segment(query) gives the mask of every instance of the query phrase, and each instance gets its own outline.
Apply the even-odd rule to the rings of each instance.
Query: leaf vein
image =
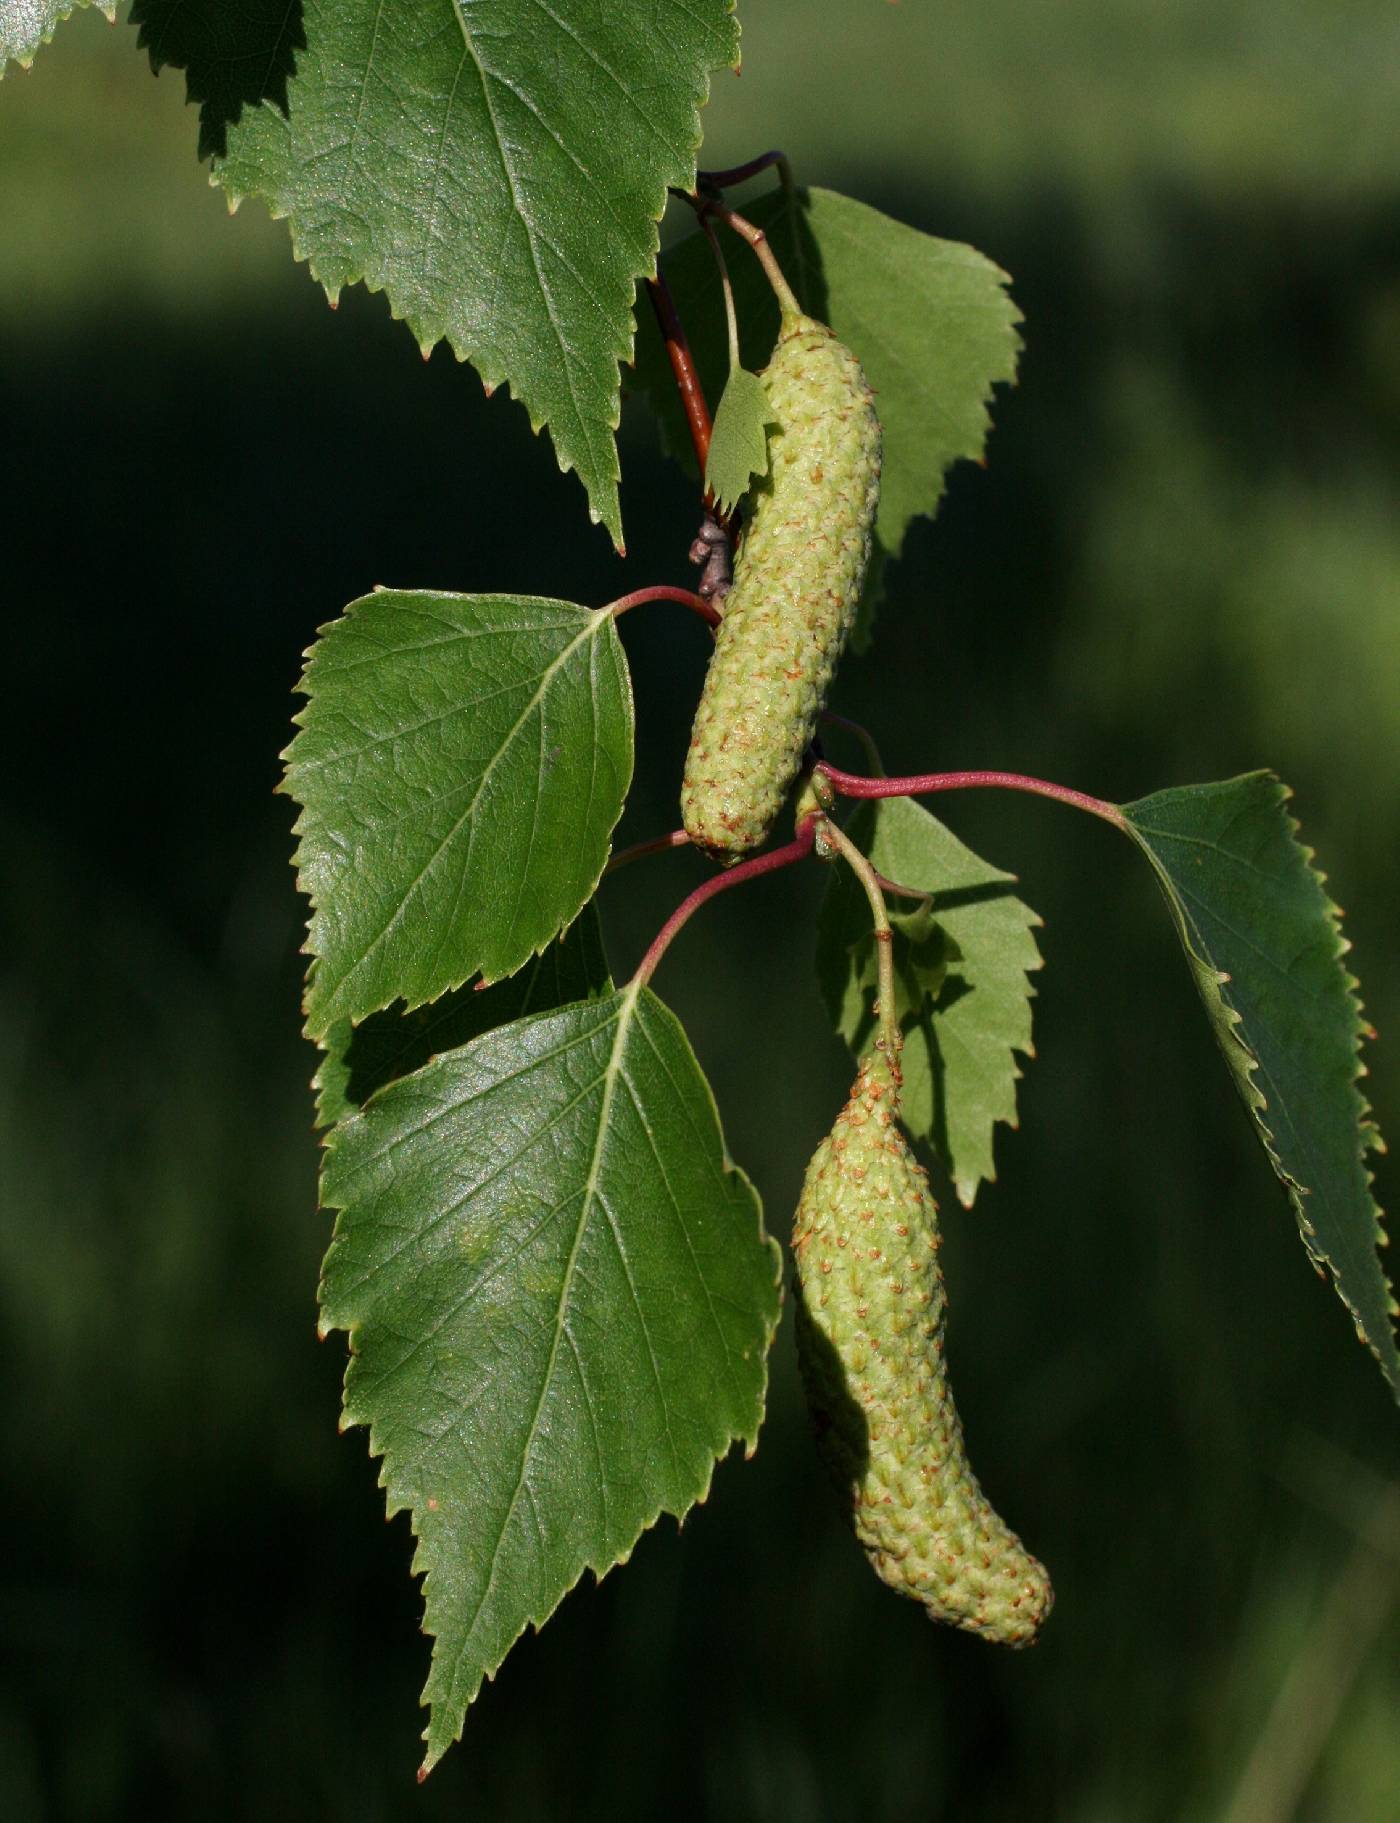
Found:
[[[500,1564],[502,1548],[525,1482],[547,1395],[553,1379],[561,1338],[566,1332],[566,1321],[573,1282],[594,1202],[598,1199],[598,1185],[606,1149],[610,1112],[621,1057],[638,1000],[635,989],[620,1006],[616,1033],[604,1079],[604,1094],[574,1242],[563,1274],[550,1353],[541,1378],[540,1392],[522,1452],[519,1475],[493,1547],[485,1586],[454,1657],[448,1685],[455,1689],[461,1663],[475,1635],[492,1592]]]
[[[414,878],[398,896],[387,920],[359,955],[325,993],[324,999],[331,1000],[362,971],[400,920],[409,901],[475,810],[501,758],[514,742],[521,728],[543,699],[556,675],[583,640],[593,637],[594,626],[590,623],[560,653],[541,676],[539,684],[509,732],[504,737],[481,776],[471,801],[438,842]]]

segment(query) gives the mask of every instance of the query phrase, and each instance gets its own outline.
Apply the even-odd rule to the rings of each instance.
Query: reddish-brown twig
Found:
[[[648,288],[686,417],[697,462],[703,477],[707,461],[711,432],[711,417],[687,339],[663,272],[658,265],[657,277],[648,281]]]
[[[671,585],[654,585],[633,592],[608,604],[600,611],[610,613],[616,618],[636,607],[655,602],[674,602],[686,607],[703,619],[712,629],[720,624],[721,616],[711,602],[693,591]]]
[[[822,761],[818,767],[841,796],[866,799],[924,795],[959,789],[1000,788],[1031,793],[1047,797],[1095,815],[1121,829],[1125,822],[1118,806],[1064,786],[1020,774],[988,770],[936,773],[890,778],[853,775]]]
[[[604,869],[604,878],[633,861],[650,854],[688,845],[690,839],[684,829],[678,829],[661,836],[637,842],[619,851],[610,858]]]
[[[698,909],[717,894],[748,880],[787,866],[805,857],[813,847],[816,817],[807,817],[803,822],[795,839],[782,847],[760,854],[706,880],[687,897],[665,923],[642,959],[633,978],[634,983],[646,986],[673,939]]]
[[[878,769],[882,764],[878,749],[870,732],[863,724],[829,709],[822,709],[820,719],[823,724],[841,729],[860,742],[865,750],[868,762]]]
[[[740,184],[767,169],[778,166],[785,188],[790,188],[792,183],[791,169],[785,153],[776,147],[742,164],[720,171],[697,171],[697,190],[706,188],[720,190]]]

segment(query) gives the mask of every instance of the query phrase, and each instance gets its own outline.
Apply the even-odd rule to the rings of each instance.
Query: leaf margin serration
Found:
[[[319,1046],[337,1019],[348,1017],[353,1025],[402,1001],[403,1011],[412,1012],[465,985],[477,971],[453,974],[429,995],[399,989],[354,1012],[317,1010],[313,1005],[324,953],[317,946],[317,934],[326,916],[324,896],[313,889],[306,877],[309,808],[295,791],[296,750],[317,711],[311,672],[324,655],[328,639],[357,615],[387,597],[459,601],[502,601],[583,611],[592,616],[587,628],[589,639],[610,642],[629,712],[628,740],[631,766],[635,766],[635,713],[631,675],[618,637],[615,617],[605,611],[583,610],[580,604],[557,598],[519,594],[468,596],[449,590],[401,589],[378,585],[348,604],[338,616],[317,626],[312,643],[303,651],[303,666],[293,693],[306,699],[290,716],[295,734],[278,756],[283,770],[274,789],[299,807],[291,831],[297,842],[291,858],[299,889],[310,906],[299,954],[309,958],[303,984],[304,1035]],[[481,972],[481,986],[490,986],[509,977],[541,955],[558,934],[556,929],[512,970]],[[593,900],[607,866],[608,852],[603,853],[574,918]],[[354,973],[358,962],[336,983],[337,994]]]
[[[945,1142],[949,1096],[946,1085],[941,1100],[945,1133],[918,1120],[909,1105],[911,1088],[923,1075],[919,1041],[906,1029],[903,1057],[903,1118],[912,1136],[928,1146],[944,1171],[961,1207],[971,1210],[981,1187],[998,1181],[996,1141],[1002,1127],[1015,1134],[1020,1128],[1019,1085],[1027,1080],[1026,1066],[1037,1061],[1033,1004],[1039,996],[1035,979],[1046,963],[1035,933],[1045,929],[1045,920],[1021,897],[1019,877],[979,854],[924,804],[906,795],[862,801],[847,830],[875,865],[886,843],[899,844],[898,823],[909,818],[913,828],[952,848],[961,866],[977,870],[976,886],[996,884],[1005,887],[1025,958],[1014,965],[1016,998],[1025,1015],[1024,1035],[1010,1040],[1004,1052],[1009,1064],[1002,1081],[1003,1104],[992,1115],[980,1138],[985,1164],[971,1165],[961,1143],[955,1157]],[[857,1050],[846,1001],[850,987],[837,945],[845,905],[857,906],[863,942],[873,954],[874,940],[866,919],[864,894],[845,869],[832,872],[818,915],[816,961],[819,990],[833,1025],[858,1063],[876,1044],[880,1030],[872,1012],[877,992],[872,981],[863,996],[869,1024],[863,1045]],[[953,906],[940,914],[935,901],[941,889],[957,893],[970,883],[964,875],[954,885],[929,883],[925,868],[885,854],[882,864],[906,885],[925,887],[934,904],[930,920],[959,954],[948,970],[969,973],[968,958],[958,931],[970,907]],[[867,755],[874,775],[885,776],[883,762],[872,744]],[[935,997],[925,997],[929,1019],[943,1018]],[[945,1045],[957,1036],[945,1024],[941,1035]]]
[[[1318,892],[1331,942],[1330,957],[1340,976],[1349,1013],[1351,1069],[1349,1083],[1355,1118],[1356,1160],[1362,1173],[1370,1215],[1372,1248],[1383,1297],[1392,1325],[1389,1360],[1381,1341],[1371,1336],[1343,1280],[1341,1268],[1322,1243],[1306,1208],[1310,1189],[1284,1167],[1275,1130],[1265,1118],[1269,1105],[1257,1078],[1263,1062],[1245,1036],[1246,1019],[1228,991],[1232,977],[1202,955],[1195,930],[1188,924],[1176,886],[1133,817],[1134,811],[1167,791],[1118,806],[1126,833],[1147,860],[1162,891],[1220,1049],[1275,1174],[1287,1194],[1308,1257],[1319,1274],[1327,1276],[1352,1321],[1358,1339],[1374,1357],[1395,1398],[1400,1403],[1394,1324],[1400,1317],[1400,1305],[1382,1260],[1389,1241],[1383,1212],[1374,1194],[1374,1173],[1367,1160],[1370,1153],[1386,1154],[1387,1147],[1361,1083],[1370,1072],[1361,1047],[1377,1034],[1365,1015],[1358,979],[1344,961],[1353,946],[1343,930],[1343,913],[1327,890],[1327,875],[1316,864],[1316,850],[1301,838],[1301,824],[1286,807],[1295,793],[1271,768],[1261,768],[1224,782],[1234,784],[1269,782],[1273,788],[1273,803],[1304,874]]]
[[[47,0],[44,9],[48,24],[38,22],[37,30],[29,29],[21,43],[18,37],[18,26],[12,39],[10,28],[6,27],[0,41],[0,80],[4,79],[11,62],[25,72],[31,68],[40,48],[52,42],[59,26],[78,11],[96,8],[105,16],[109,24],[115,24],[117,0]]]
[[[746,1459],[753,1457],[766,1415],[772,1380],[770,1358],[784,1303],[784,1254],[776,1238],[765,1228],[763,1202],[756,1185],[728,1150],[712,1083],[694,1061],[717,1143],[720,1171],[747,1199],[756,1223],[757,1238],[771,1263],[773,1296],[758,1357],[752,1426],[733,1430],[722,1448],[708,1449],[703,1481],[690,1503],[678,1512],[659,1499],[650,1506],[630,1545],[608,1562],[584,1561],[571,1582],[535,1613],[526,1614],[492,1666],[484,1667],[446,1737],[434,1740],[432,1692],[439,1635],[429,1625],[429,1587],[435,1569],[423,1560],[430,1548],[417,1529],[413,1499],[394,1491],[389,1448],[382,1440],[382,1422],[352,1409],[352,1380],[362,1322],[339,1321],[327,1311],[326,1280],[331,1258],[344,1238],[344,1216],[349,1205],[336,1202],[326,1191],[334,1152],[362,1124],[376,1097],[371,1097],[365,1108],[325,1129],[321,1135],[320,1206],[336,1215],[318,1283],[317,1336],[324,1341],[334,1331],[346,1336],[347,1356],[342,1388],[341,1434],[353,1428],[366,1429],[368,1454],[378,1465],[375,1485],[385,1494],[385,1521],[408,1511],[415,1545],[409,1574],[422,1579],[423,1633],[434,1642],[428,1676],[419,1703],[430,1715],[421,1737],[427,1747],[416,1777],[421,1784],[450,1747],[460,1742],[472,1707],[527,1631],[540,1629],[589,1573],[600,1583],[612,1570],[627,1563],[638,1542],[670,1512],[679,1526],[694,1507],[707,1502],[717,1467],[742,1443]],[[614,992],[619,1030],[614,1039],[614,1056],[640,1008],[651,1008],[686,1038],[675,1012],[648,987],[635,979]],[[557,1017],[564,1007],[534,1013],[512,1024],[523,1026]],[[461,1054],[499,1038],[506,1027],[482,1034],[460,1049]],[[422,1068],[429,1071],[454,1053],[444,1053]],[[583,1003],[596,1010],[601,1001]]]
[[[322,288],[333,309],[346,285],[362,284],[369,294],[384,293],[392,319],[406,324],[425,359],[444,341],[459,362],[472,366],[489,397],[501,387],[524,408],[533,434],[548,428],[561,474],[575,473],[584,489],[590,523],[604,525],[620,555],[625,555],[619,495],[621,468],[616,439],[621,420],[622,370],[634,366],[638,323],[637,302],[640,285],[657,274],[661,224],[672,188],[693,191],[704,130],[701,118],[711,96],[713,75],[740,67],[740,27],[736,14],[737,0],[721,0],[723,14],[715,35],[727,39],[724,54],[729,61],[710,61],[691,90],[688,114],[687,151],[660,176],[655,195],[647,200],[647,263],[632,275],[632,299],[619,313],[607,353],[615,361],[609,417],[605,425],[590,427],[606,436],[610,456],[598,470],[599,498],[579,471],[577,455],[565,457],[546,416],[525,399],[501,365],[484,366],[479,336],[474,347],[465,333],[454,336],[446,326],[413,309],[399,307],[382,255],[370,271],[368,261],[349,261],[339,274],[328,271],[332,256],[315,252],[305,243],[310,230],[300,227],[295,207],[253,184],[240,188],[227,180],[228,154],[210,157],[210,186],[224,190],[232,214],[251,196],[262,202],[274,220],[287,220],[294,258]],[[461,0],[443,0],[460,20]],[[187,102],[198,101],[187,77]],[[581,441],[592,442],[589,433],[581,424]],[[255,105],[260,113],[268,109],[265,102]]]

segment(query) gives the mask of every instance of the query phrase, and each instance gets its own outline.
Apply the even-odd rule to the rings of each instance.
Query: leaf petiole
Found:
[[[821,760],[818,768],[840,795],[863,800],[925,795],[952,790],[979,788],[1000,788],[1040,795],[1095,815],[1122,830],[1126,830],[1125,818],[1119,806],[1062,785],[1021,774],[999,771],[977,770],[891,777],[869,777],[848,773]]]
[[[731,372],[741,365],[737,318],[732,284],[723,251],[708,216],[701,215],[700,225],[712,250],[717,265],[723,296],[726,317],[729,363]]]
[[[874,879],[882,891],[887,894],[919,901],[924,907],[932,908],[934,894],[928,890],[905,885],[887,877],[877,870],[872,869]]]
[[[883,763],[872,734],[864,725],[835,711],[824,709],[819,720],[825,725],[843,730],[857,740],[864,749],[868,764],[878,772],[883,772]]]
[[[742,164],[717,171],[697,171],[696,191],[723,189],[736,186],[770,168],[777,166],[784,189],[790,192],[793,186],[793,175],[787,155],[779,148],[769,150]]]
[[[598,611],[611,614],[615,619],[634,608],[654,602],[673,602],[687,607],[714,628],[720,624],[721,615],[711,602],[693,591],[673,585],[653,585],[636,591],[605,605]]]
[[[608,876],[634,861],[653,853],[662,852],[688,845],[690,838],[684,829],[677,829],[660,836],[637,842],[617,852],[610,858],[603,871],[603,878]]]
[[[817,817],[810,816],[803,821],[794,840],[778,848],[758,855],[708,879],[683,900],[663,926],[639,964],[630,985],[646,986],[673,939],[701,906],[721,892],[758,876],[778,870],[806,857],[813,847]]]
[[[704,202],[699,206],[703,214],[711,214],[723,221],[746,241],[759,261],[777,298],[784,317],[802,315],[802,308],[785,277],[764,231],[737,213],[720,204],[712,202]]]

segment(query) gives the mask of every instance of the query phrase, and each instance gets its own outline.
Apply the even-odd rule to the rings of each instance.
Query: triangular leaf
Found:
[[[480,974],[489,981],[512,974],[574,919],[597,885],[631,776],[633,740],[630,682],[613,618],[571,603],[539,598],[380,591],[353,604],[313,645],[300,688],[310,700],[297,717],[301,730],[287,752],[286,790],[304,807],[297,823],[299,879],[314,908],[309,928],[308,1033],[318,1038],[341,1019],[357,1020],[402,998],[410,1010]]]
[[[1015,379],[1019,315],[1006,292],[1007,275],[973,248],[921,233],[857,201],[826,189],[797,190],[795,210],[781,191],[760,198],[742,211],[765,231],[804,309],[829,325],[856,353],[875,392],[883,433],[882,491],[867,592],[873,602],[884,560],[898,554],[913,517],[935,512],[952,462],[981,456],[990,426],[988,404],[994,384]],[[725,312],[714,258],[702,234],[693,235],[666,252],[663,266],[708,395],[716,398],[728,366]],[[638,383],[661,418],[668,448],[684,459],[689,440],[667,357],[654,327],[638,339]],[[746,343],[769,346],[778,334],[779,308],[756,263],[741,252],[729,261],[741,327]]]
[[[1284,806],[1289,792],[1272,773],[1257,772],[1223,782],[1166,790],[1123,807],[1126,830],[1147,856],[1161,884],[1218,1043],[1278,1176],[1288,1190],[1308,1252],[1319,1267],[1327,1266],[1357,1328],[1400,1398],[1400,1362],[1391,1320],[1397,1310],[1376,1251],[1384,1237],[1364,1153],[1382,1145],[1359,1087],[1361,1038],[1368,1033],[1344,955],[1339,917]]]
[[[994,1179],[993,1141],[996,1122],[1016,1123],[1017,1054],[1032,1055],[1030,973],[1042,965],[1033,933],[1041,921],[1013,892],[1014,877],[982,861],[931,814],[906,797],[863,804],[850,823],[849,833],[885,878],[930,894],[926,905],[891,896],[898,1015],[903,1032],[903,1117],[911,1132],[931,1143],[946,1165],[961,1201],[970,1207],[980,1182]],[[851,870],[836,864],[824,901],[818,927],[817,970],[832,1021],[858,1057],[872,1047],[879,1033],[874,1014],[876,971],[869,907]]]
[[[602,1576],[664,1511],[680,1516],[706,1495],[715,1461],[739,1438],[752,1446],[762,1420],[767,1352],[779,1315],[779,1253],[763,1233],[756,1193],[726,1158],[713,1101],[677,1020],[649,990],[634,989],[501,1028],[388,1087],[329,1135],[322,1197],[340,1211],[322,1282],[322,1328],[350,1332],[345,1422],[369,1425],[390,1514],[410,1508],[434,1656],[423,1700],[430,1705],[425,1772],[460,1734],[466,1708],[527,1625],[541,1625],[587,1568]]]
[[[768,473],[767,427],[775,421],[764,384],[757,375],[737,366],[730,371],[713,423],[704,479],[721,516],[729,516],[748,489],[752,480]]]
[[[50,41],[59,24],[77,10],[96,4],[111,22],[115,16],[116,0],[0,0],[0,79],[4,76],[9,61],[13,60],[25,68],[29,67],[40,45]]]
[[[445,1052],[460,1047],[488,1031],[528,1015],[595,998],[613,991],[596,906],[590,901],[570,927],[514,975],[486,987],[461,987],[409,1013],[396,1006],[370,1015],[357,1026],[345,1019],[332,1026],[323,1040],[324,1055],[313,1082],[318,1126],[329,1126],[357,1111],[373,1093]]]
[[[577,471],[591,508],[621,545],[616,446],[621,363],[631,359],[636,281],[652,273],[668,186],[691,187],[710,73],[738,61],[733,0],[657,0],[645,10],[581,0],[524,7],[516,0],[339,0],[335,6],[233,6],[214,0],[142,0],[136,11],[154,60],[188,68],[190,97],[202,103],[201,141],[233,203],[255,195],[291,224],[294,248],[333,298],[348,283],[383,291],[426,351],[442,338],[493,387],[508,384],[537,429],[547,424],[562,468]],[[304,49],[287,22],[301,15]]]

